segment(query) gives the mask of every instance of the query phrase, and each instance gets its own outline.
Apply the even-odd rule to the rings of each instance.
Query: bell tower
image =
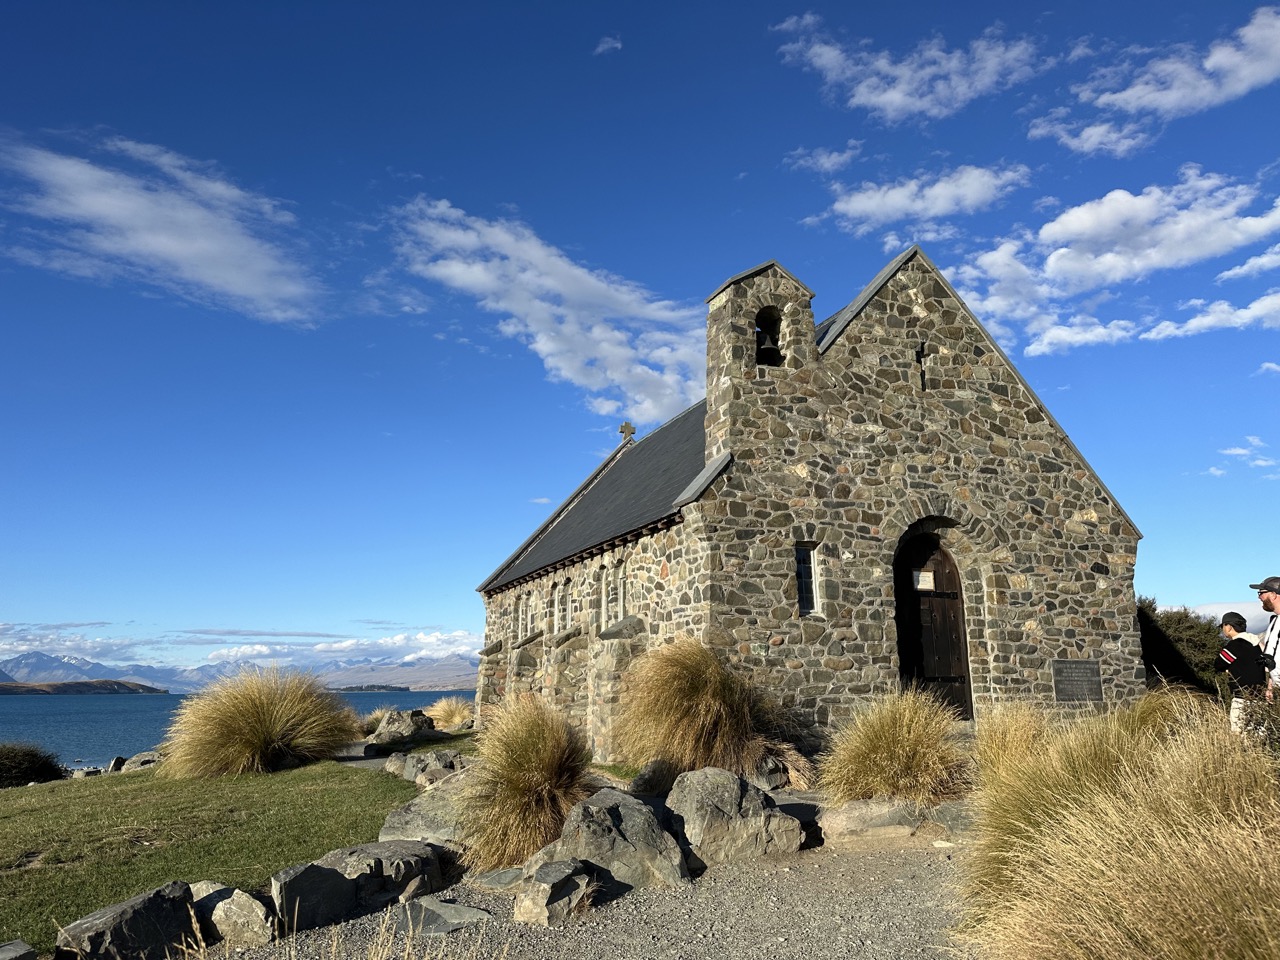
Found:
[[[790,376],[793,371],[818,362],[813,316],[811,306],[812,292],[778,263],[772,260],[730,278],[708,297],[706,451],[707,462],[740,446],[743,422],[754,419],[750,412],[777,392],[777,382]]]

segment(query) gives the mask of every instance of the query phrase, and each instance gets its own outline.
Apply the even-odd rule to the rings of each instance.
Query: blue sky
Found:
[[[1280,8],[1243,4],[987,3],[979,16],[952,2],[895,5],[661,4],[54,3],[9,5],[0,54],[0,657],[34,649],[105,659],[194,663],[236,655],[296,664],[336,655],[436,656],[480,647],[484,612],[475,588],[616,443],[624,417],[648,431],[702,395],[704,298],[729,276],[774,257],[814,290],[818,317],[837,312],[896,252],[917,241],[952,281],[1142,529],[1136,586],[1162,603],[1261,613],[1246,584],[1280,571],[1275,525],[1280,468]]]

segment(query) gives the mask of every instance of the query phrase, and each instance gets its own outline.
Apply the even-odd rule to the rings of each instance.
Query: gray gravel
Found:
[[[481,893],[460,882],[435,897],[490,911],[495,922],[438,938],[425,938],[411,949],[385,935],[382,913],[328,928],[304,932],[270,948],[236,953],[243,960],[276,960],[283,955],[298,960],[334,960],[338,957],[411,960],[422,957],[508,958],[515,960],[655,960],[659,958],[768,958],[806,960],[968,956],[952,942],[949,932],[959,916],[956,889],[964,846],[934,846],[927,836],[840,850],[821,848],[782,858],[712,868],[684,891],[638,891],[591,910],[557,930],[512,923],[512,896]]]

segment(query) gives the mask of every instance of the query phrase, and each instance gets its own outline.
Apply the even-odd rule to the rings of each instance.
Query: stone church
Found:
[[[809,289],[774,260],[731,278],[708,297],[706,398],[637,441],[624,423],[622,443],[481,586],[487,620],[477,699],[481,705],[531,691],[557,704],[585,731],[596,759],[609,759],[627,663],[646,649],[683,637],[696,637],[773,694],[815,734],[840,723],[873,694],[921,685],[976,721],[1002,700],[1025,699],[1067,713],[1100,710],[1140,694],[1145,687],[1133,588],[1138,529],[1020,374],[925,254],[916,246],[895,258],[850,304],[815,326]]]

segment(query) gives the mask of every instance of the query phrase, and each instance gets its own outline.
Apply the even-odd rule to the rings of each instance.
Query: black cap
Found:
[[[1247,626],[1247,621],[1239,612],[1226,612],[1221,619],[1220,626],[1228,625],[1234,628],[1238,632],[1242,632],[1246,630]]]
[[[1272,576],[1264,579],[1261,583],[1249,584],[1250,589],[1258,591],[1271,592],[1280,594],[1280,576]]]

